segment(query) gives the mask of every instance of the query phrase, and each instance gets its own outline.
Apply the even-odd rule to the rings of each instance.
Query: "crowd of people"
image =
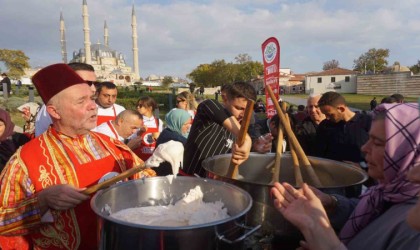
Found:
[[[168,112],[163,122],[154,112],[159,106],[151,96],[140,96],[133,111],[117,104],[118,88],[111,82],[98,82],[92,66],[83,63],[51,64],[36,73],[32,79],[44,103],[41,107],[33,105],[23,105],[20,109],[26,121],[26,134],[13,132],[14,125],[7,111],[0,109],[0,166],[2,170],[0,177],[0,249],[98,249],[95,215],[89,206],[90,196],[82,193],[85,188],[97,183],[110,173],[116,174],[138,166],[143,170],[129,178],[175,175],[206,177],[206,172],[201,164],[204,159],[221,154],[232,154],[232,163],[240,164],[247,160],[251,151],[259,153],[276,152],[278,136],[283,127],[278,116],[260,119],[256,114],[241,146],[236,143],[248,100],[255,100],[254,113],[266,113],[266,107],[251,84],[240,82],[223,85],[220,90],[221,102],[211,99],[197,100],[192,92],[185,91],[176,95],[176,107]],[[321,95],[310,95],[305,106],[301,104],[296,112],[288,111],[293,131],[306,154],[334,160],[351,162],[365,170],[370,177],[369,182],[347,189],[344,193],[326,194],[305,184],[299,190],[286,183],[275,183],[272,191],[275,198],[274,203],[279,212],[301,230],[305,239],[301,243],[305,249],[366,249],[368,245],[375,249],[416,249],[420,244],[420,202],[416,202],[420,189],[420,144],[418,104],[405,103],[402,96],[395,94],[374,107],[370,113],[353,112],[347,105],[344,97],[336,92],[327,92]],[[281,143],[283,150],[288,149],[286,137]]]

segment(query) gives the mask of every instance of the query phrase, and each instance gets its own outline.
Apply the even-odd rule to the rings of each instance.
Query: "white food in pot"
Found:
[[[139,207],[124,209],[110,215],[112,217],[127,222],[145,225],[154,226],[179,227],[184,226],[196,225],[208,223],[228,218],[229,216],[227,211],[222,201],[210,202],[203,202],[203,193],[199,185],[192,189],[191,189],[187,195],[173,205],[163,206],[155,206]]]

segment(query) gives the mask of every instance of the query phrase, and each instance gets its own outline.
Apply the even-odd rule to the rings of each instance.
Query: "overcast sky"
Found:
[[[352,69],[354,60],[371,48],[390,48],[389,64],[399,61],[402,65],[411,66],[420,59],[420,1],[416,0],[397,1],[393,0],[235,0],[198,0],[194,1],[174,0],[87,0],[88,5],[91,43],[103,42],[103,26],[106,19],[109,29],[110,47],[123,53],[128,64],[132,67],[131,16],[131,9],[134,2],[137,17],[140,75],[146,77],[151,74],[184,77],[200,64],[207,63],[222,59],[232,63],[238,54],[247,53],[256,61],[262,61],[261,44],[269,37],[274,36],[279,40],[281,48],[280,64],[282,68],[289,68],[296,73],[303,73],[313,71],[321,71],[324,62],[334,59],[339,61],[340,67]],[[83,47],[82,12],[82,0],[0,0],[0,48],[23,50],[29,58],[32,67],[49,65],[61,61],[59,24],[60,10],[65,18],[68,59],[72,59],[72,52]]]

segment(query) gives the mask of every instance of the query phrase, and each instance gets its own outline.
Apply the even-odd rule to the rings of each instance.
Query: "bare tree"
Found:
[[[250,57],[247,53],[244,54],[240,54],[237,56],[235,58],[236,63],[240,64],[252,61],[251,55]]]
[[[326,70],[335,69],[333,68],[338,68],[339,66],[339,61],[334,59],[326,62],[324,62],[323,67],[324,72]]]

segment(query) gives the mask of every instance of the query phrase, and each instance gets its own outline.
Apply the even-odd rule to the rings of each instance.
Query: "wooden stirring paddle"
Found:
[[[237,138],[237,144],[240,146],[244,143],[249,126],[252,114],[253,114],[254,101],[249,99],[248,99],[246,107],[242,121],[239,134]],[[231,161],[230,165],[228,169],[227,177],[233,178],[237,176],[239,164],[235,164]]]
[[[318,177],[312,167],[307,157],[299,143],[294,133],[291,128],[290,123],[288,123],[283,112],[282,111],[274,94],[270,86],[268,84],[266,87],[269,94],[275,106],[276,110],[281,122],[283,125],[289,139],[299,158],[302,162],[306,169],[312,185],[316,187],[322,187],[322,185]]]
[[[269,184],[273,185],[275,181],[276,182],[279,182],[281,167],[281,158],[283,151],[283,145],[284,133],[284,129],[282,128],[280,128],[280,124],[279,123],[278,129],[278,133],[277,140],[276,153],[275,157],[273,174],[271,183]]]
[[[100,190],[108,187],[119,181],[123,180],[145,169],[144,166],[138,166],[127,170],[118,175],[99,183],[91,186],[80,192],[87,195],[89,195]]]

